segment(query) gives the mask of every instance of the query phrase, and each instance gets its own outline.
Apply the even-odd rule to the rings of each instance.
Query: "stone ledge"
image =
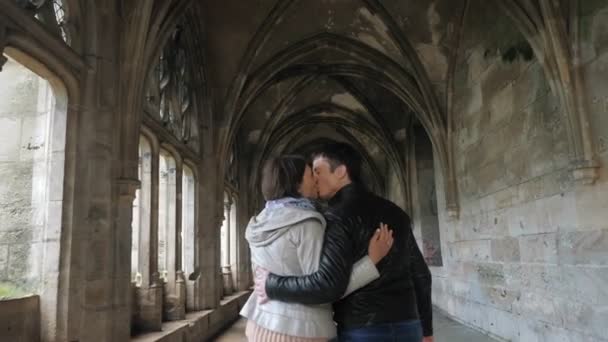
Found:
[[[238,318],[240,309],[249,297],[251,291],[243,291],[227,297],[220,301],[220,306],[215,309],[187,313],[184,320],[169,322],[163,322],[162,327],[162,331],[146,333],[134,336],[131,340],[133,342],[172,342],[195,341],[203,341],[216,334],[223,328],[229,325]]]

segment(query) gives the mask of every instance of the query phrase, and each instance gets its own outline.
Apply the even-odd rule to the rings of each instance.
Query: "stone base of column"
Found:
[[[133,326],[132,333],[135,333],[151,331],[162,331],[163,286],[159,284],[148,287],[135,287],[133,292],[134,296],[133,303]]]
[[[227,296],[233,294],[234,292],[234,284],[233,277],[230,264],[222,267],[223,291],[223,296]]]
[[[186,279],[186,311],[199,311],[204,309],[201,296],[203,287],[201,277],[197,275],[194,279]]]
[[[184,277],[183,272],[179,271],[176,274],[176,280],[174,285],[172,284],[166,283],[164,287],[164,294],[163,317],[165,321],[173,321],[185,319],[186,307],[186,283]]]

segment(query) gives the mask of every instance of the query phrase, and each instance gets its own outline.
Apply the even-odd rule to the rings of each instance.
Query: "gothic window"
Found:
[[[197,202],[199,197],[198,176],[195,166],[202,162],[198,156],[200,148],[197,119],[198,112],[193,95],[193,86],[196,69],[186,44],[190,32],[181,24],[176,26],[162,50],[156,64],[151,68],[147,78],[142,133],[149,138],[151,144],[149,182],[145,180],[148,173],[140,171],[139,175],[142,188],[136,194],[136,201],[146,188],[150,192],[149,230],[142,223],[142,203],[135,201],[133,209],[134,237],[139,234],[139,246],[133,245],[132,255],[138,254],[142,284],[152,293],[162,283],[162,303],[153,302],[156,312],[162,312],[162,320],[176,320],[185,318],[186,305],[190,308],[197,307],[196,301],[200,294],[195,294],[200,271],[197,259],[198,242],[198,215]],[[140,167],[147,171],[145,160],[140,152]],[[139,297],[133,301],[140,304],[143,299]],[[140,294],[145,297],[146,289],[141,289]],[[143,312],[149,308],[140,308],[134,310]],[[142,143],[139,149],[144,150]],[[134,250],[139,247],[139,253]]]
[[[70,44],[70,33],[68,29],[68,21],[67,8],[62,0],[16,0],[17,4],[21,7],[29,11],[52,33],[64,40],[68,44]]]
[[[60,0],[54,0],[53,2],[52,0],[53,7],[55,14],[55,20],[59,28],[61,35],[62,39],[66,42],[68,42],[68,33],[66,27],[66,14],[64,6],[62,1]]]
[[[185,144],[194,151],[199,151],[198,141],[198,121],[195,114],[196,110],[194,105],[192,84],[194,83],[194,76],[193,63],[186,49],[186,37],[189,32],[179,24],[173,32],[162,52],[157,64],[151,71],[148,77],[147,94],[147,105],[151,116],[160,121],[167,130],[181,142]]]

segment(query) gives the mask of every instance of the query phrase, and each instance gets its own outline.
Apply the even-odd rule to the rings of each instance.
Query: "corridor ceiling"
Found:
[[[383,178],[387,168],[393,168],[403,175],[405,141],[415,123],[421,123],[428,131],[445,125],[442,107],[446,102],[446,83],[453,44],[457,37],[455,28],[464,10],[465,1],[360,1],[356,0],[282,1],[205,1],[201,9],[205,19],[207,56],[208,76],[214,83],[213,91],[222,93],[226,126],[240,144],[255,170],[267,155],[306,150],[305,145],[324,139],[347,141],[364,151],[367,175],[377,187],[384,188]]]

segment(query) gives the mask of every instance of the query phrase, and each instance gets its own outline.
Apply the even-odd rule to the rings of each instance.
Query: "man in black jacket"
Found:
[[[310,275],[298,277],[283,277],[262,272],[256,274],[256,291],[261,298],[306,304],[319,304],[333,302],[334,319],[338,325],[340,341],[373,341],[432,342],[431,274],[414,239],[408,215],[393,203],[366,190],[360,182],[360,155],[348,144],[336,143],[327,145],[325,149],[314,156],[313,169],[320,197],[329,200],[329,208],[325,215],[327,219],[327,228],[318,271]],[[386,224],[393,230],[394,243],[390,252],[377,266],[380,272],[380,278],[348,296],[341,298],[347,286],[353,263],[367,254],[368,243],[380,221]]]

